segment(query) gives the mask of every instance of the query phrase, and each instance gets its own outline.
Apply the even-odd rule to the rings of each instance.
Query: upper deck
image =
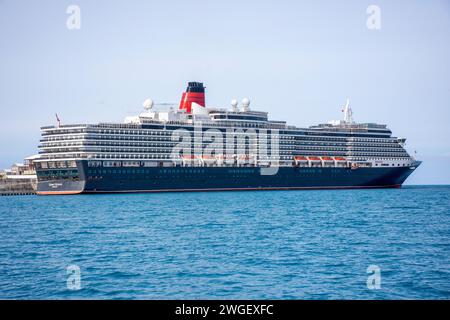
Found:
[[[177,110],[159,111],[153,110],[144,112],[137,116],[129,117],[125,118],[124,123],[112,123],[82,124],[47,126],[41,127],[42,136],[96,132],[107,129],[127,131],[138,130],[174,130],[180,128],[185,128],[189,130],[201,127],[204,129],[212,128],[225,130],[230,128],[243,129],[247,129],[251,128],[255,129],[278,130],[281,134],[329,136],[346,137],[360,137],[391,138],[392,132],[385,124],[365,123],[350,123],[343,121],[326,123],[312,126],[305,128],[289,125],[284,121],[269,120],[267,112],[246,110],[238,110],[235,108],[230,110],[215,108],[202,108],[199,112],[194,105],[190,114]]]
[[[331,157],[338,159],[344,158],[350,161],[371,161],[375,166],[377,161],[395,160],[402,159],[406,161],[411,157],[403,147],[405,140],[394,137],[385,124],[357,123],[353,121],[351,109],[348,102],[344,109],[344,119],[316,125],[306,128],[290,125],[283,121],[270,120],[267,112],[250,109],[250,99],[243,99],[240,108],[236,100],[232,101],[231,108],[206,107],[203,84],[194,82],[190,84],[183,96],[178,109],[169,104],[159,104],[165,107],[161,109],[149,98],[143,104],[145,110],[137,116],[126,117],[123,123],[66,124],[41,127],[42,135],[39,147],[41,160],[50,159],[94,159],[165,160],[178,161],[172,153],[178,142],[175,133],[181,130],[189,134],[190,147],[194,153],[199,147],[203,150],[213,147],[218,149],[214,151],[216,157],[224,151],[226,146],[229,156],[228,141],[232,141],[230,151],[235,159],[240,157],[255,159],[255,164],[273,156],[259,154],[260,150],[277,150],[273,157],[290,165],[294,159],[322,157],[326,161]],[[213,132],[221,134],[219,140],[213,142],[206,138]]]

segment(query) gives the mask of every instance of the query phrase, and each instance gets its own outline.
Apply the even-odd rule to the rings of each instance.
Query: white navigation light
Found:
[[[154,104],[152,99],[148,98],[150,99],[146,99],[143,103],[143,107],[147,110],[149,110],[153,107],[153,103]]]
[[[248,98],[244,98],[243,100],[242,98],[242,103],[243,111],[249,111],[250,100]]]
[[[232,99],[231,101],[232,111],[237,111],[238,101],[236,99]]]

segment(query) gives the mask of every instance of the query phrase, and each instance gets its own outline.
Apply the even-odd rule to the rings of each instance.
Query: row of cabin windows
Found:
[[[176,141],[164,143],[156,142],[145,142],[147,143],[139,142],[106,142],[84,141],[73,143],[45,143],[40,148],[63,147],[92,146],[100,146],[133,147],[139,146],[146,147],[160,147],[171,148],[180,143]],[[351,148],[361,150],[377,149],[388,150],[405,150],[399,145],[387,145],[383,147],[376,145],[348,145],[344,144],[340,145],[323,143],[323,144],[316,143],[304,144],[286,144],[280,143],[279,148],[292,149],[298,148],[321,149],[325,148],[330,149],[334,149],[338,148],[341,150]],[[203,142],[203,147],[209,146],[210,147],[222,147],[227,145],[226,141],[222,143],[219,142],[215,143]],[[239,143],[240,144],[234,143],[235,147],[249,146],[250,145],[256,147],[256,141],[252,141],[244,140],[245,144]],[[267,141],[267,146],[271,145],[271,141]]]
[[[65,168],[77,168],[76,161],[53,161],[51,162],[37,162],[35,163],[35,167],[38,169],[44,169]]]
[[[122,140],[127,138],[127,135],[137,135],[149,137],[156,136],[163,138],[170,138],[174,131],[160,131],[138,130],[99,130],[95,131],[89,130],[87,134],[91,133],[96,134],[92,137],[99,137],[105,139],[109,139],[113,138]],[[280,139],[295,140],[311,140],[334,141],[375,142],[386,143],[386,141],[397,142],[397,140],[392,138],[376,138],[354,137],[329,137],[317,135],[318,136],[296,135],[291,135],[287,136],[280,132]],[[67,133],[55,132],[54,134],[59,136],[54,136],[46,134],[43,134],[44,141],[48,141],[62,139],[79,139],[85,136],[83,135],[72,135],[75,133],[83,133],[87,131],[83,130],[81,131],[71,132],[72,136]],[[130,139],[134,139],[137,137],[130,137]]]
[[[106,142],[84,141],[74,143],[47,143],[40,146],[41,149],[45,149],[59,147],[82,147],[86,146],[113,147],[134,147],[138,146],[145,147],[155,147],[172,148],[175,146],[180,144],[180,142],[170,142],[166,143],[152,142],[147,143],[139,142]],[[278,148],[291,149],[299,148],[310,149],[333,149],[344,150],[348,149],[365,150],[370,150],[374,149],[382,151],[386,150],[389,151],[405,150],[401,146],[397,145],[392,145],[387,147],[383,147],[368,145],[328,145],[315,143],[310,145],[304,144],[296,144],[292,145],[286,144],[278,144]],[[220,142],[213,142],[203,141],[202,147],[210,147],[221,148],[226,147],[230,144],[226,141]],[[256,148],[258,146],[256,142],[245,140],[243,141],[235,141],[233,145],[235,147],[252,147]],[[265,146],[269,147],[273,144],[268,140]],[[192,141],[191,145],[199,145],[196,141]]]
[[[357,155],[360,154],[385,155],[406,156],[407,152],[403,150],[399,152],[395,152],[390,150],[373,150],[366,148],[353,149],[351,150],[344,148],[331,148],[309,147],[304,147],[302,148],[289,148],[280,149],[278,153],[291,153],[293,152],[302,154],[313,153],[328,153],[332,154],[337,152],[345,154],[349,153]],[[153,153],[159,153],[163,154],[172,153],[172,148],[159,149],[145,148],[139,148],[141,149],[133,148],[100,148],[100,150],[89,148],[83,148],[82,151],[94,151],[118,153],[150,153],[149,156],[153,156]],[[79,148],[61,148],[59,149],[54,149],[44,152],[39,152],[46,154],[68,152],[66,153],[81,151]],[[252,152],[252,151],[257,152],[256,150],[242,146],[239,148],[233,150],[244,150]],[[271,148],[267,148],[268,152],[270,152]]]

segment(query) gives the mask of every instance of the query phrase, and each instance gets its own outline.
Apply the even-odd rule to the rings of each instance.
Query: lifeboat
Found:
[[[321,158],[319,157],[308,157],[308,160],[313,161],[321,161]]]
[[[203,162],[208,163],[212,163],[216,161],[216,158],[212,156],[208,155],[204,155],[200,157]]]
[[[332,157],[322,157],[320,158],[324,161],[334,161]]]
[[[220,155],[216,155],[215,158],[218,159],[234,159],[235,157],[235,155],[228,155],[218,154]]]
[[[197,162],[195,155],[182,155],[181,157],[183,165],[187,165],[185,164],[191,165]]]
[[[237,156],[237,160],[238,164],[250,164],[254,163],[254,156],[253,156],[246,154],[241,154]]]
[[[296,166],[307,166],[308,164],[308,158],[304,156],[294,156],[294,162]]]
[[[227,155],[219,154],[221,155],[216,155],[215,158],[216,158],[218,163],[221,164],[225,163],[224,162],[225,160],[228,164],[230,163],[234,163],[235,159],[235,155]]]
[[[346,159],[342,157],[335,157],[333,158],[337,161],[346,161]]]

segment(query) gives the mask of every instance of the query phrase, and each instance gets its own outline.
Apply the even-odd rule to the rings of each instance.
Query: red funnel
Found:
[[[204,107],[205,107],[205,88],[202,83],[196,82],[189,82],[187,87],[186,92],[183,93],[180,103],[179,109],[185,109],[187,113],[191,113],[191,108],[192,102],[194,102]]]

